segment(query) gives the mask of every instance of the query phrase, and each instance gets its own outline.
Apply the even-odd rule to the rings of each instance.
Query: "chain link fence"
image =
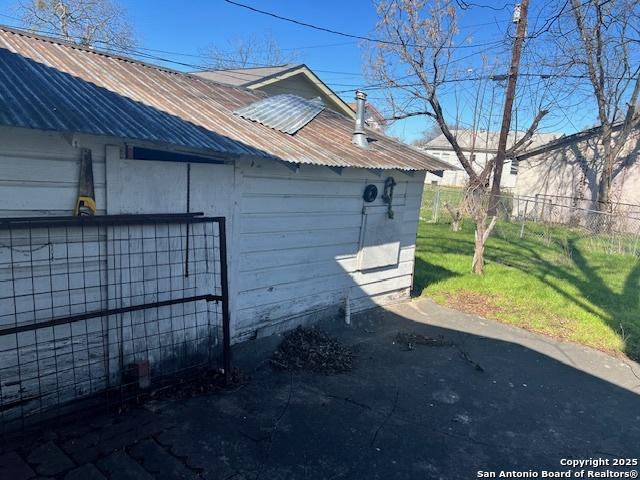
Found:
[[[612,213],[602,212],[588,207],[586,200],[547,195],[527,196],[517,196],[503,193],[498,204],[498,221],[493,235],[514,242],[525,239],[543,242],[546,246],[555,245],[567,250],[571,243],[580,243],[581,247],[593,252],[603,253],[609,255],[626,255],[640,258],[640,205],[624,204],[615,204]],[[462,189],[428,185],[424,189],[421,219],[428,223],[452,223],[452,213],[463,207],[464,193]],[[463,213],[466,222],[470,222],[469,214]]]

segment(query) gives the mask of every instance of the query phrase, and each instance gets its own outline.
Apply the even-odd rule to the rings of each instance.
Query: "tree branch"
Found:
[[[390,117],[383,119],[388,121],[399,120],[404,119],[416,116],[428,116],[432,118],[436,118],[436,116],[433,112],[427,111],[414,111],[416,112],[411,112],[400,114],[394,115]]]

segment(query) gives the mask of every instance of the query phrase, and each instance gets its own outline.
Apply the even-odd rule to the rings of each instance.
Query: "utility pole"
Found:
[[[502,123],[499,138],[498,146],[495,163],[488,214],[490,216],[495,216],[497,213],[497,208],[500,192],[500,184],[506,153],[506,145],[511,123],[511,119],[521,55],[523,45],[527,30],[527,19],[529,0],[522,0],[521,4],[515,6],[513,21],[518,23],[516,36],[514,43],[505,99]]]

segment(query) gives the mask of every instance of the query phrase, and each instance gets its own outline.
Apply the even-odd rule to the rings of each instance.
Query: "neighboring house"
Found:
[[[0,26],[0,218],[9,229],[0,231],[0,359],[3,389],[0,404],[4,419],[45,408],[63,399],[83,397],[120,381],[131,362],[151,374],[192,353],[189,341],[209,332],[216,304],[193,313],[159,303],[165,290],[182,289],[181,301],[208,302],[197,282],[203,268],[222,287],[221,262],[227,259],[231,336],[234,343],[270,334],[323,317],[343,315],[408,298],[413,279],[416,236],[425,172],[446,167],[438,159],[368,129],[358,139],[363,147],[354,145],[354,121],[317,102],[291,95],[268,96],[264,91],[230,86],[57,40]],[[52,216],[72,216],[81,189],[85,188],[87,158],[92,160],[91,192],[97,217],[131,220],[125,214],[181,214],[202,211],[206,217],[226,217],[227,256],[215,245],[219,237],[181,229],[170,239],[170,229],[156,226],[148,238],[143,227],[99,228],[89,237],[65,230],[53,237],[47,228],[17,237],[6,217],[34,217],[45,226]],[[106,309],[120,313],[86,319],[87,309]],[[134,266],[122,261],[147,248],[153,249]],[[378,187],[375,199],[363,197],[368,184]],[[181,281],[161,286],[162,274]],[[123,314],[123,310],[145,301],[136,312]],[[391,205],[383,197],[394,187]],[[81,388],[75,375],[85,375]]]
[[[366,106],[365,121],[368,126],[373,129],[382,132],[384,132],[388,124],[387,120],[384,117],[372,104],[368,103]],[[355,112],[356,110],[356,102],[352,102],[348,104],[351,109]]]
[[[452,130],[460,146],[472,163],[476,171],[481,171],[487,161],[496,156],[499,132],[480,131],[474,132],[464,129]],[[419,148],[458,169],[445,170],[442,178],[428,173],[424,182],[449,186],[462,187],[468,182],[468,175],[460,166],[458,159],[450,144],[444,135],[440,134],[439,136]],[[505,160],[501,182],[502,187],[510,189],[515,188],[519,169],[518,165],[510,159]],[[546,143],[558,136],[554,134],[536,134],[532,137],[529,148]],[[514,144],[525,132],[512,132],[508,135],[507,147]]]
[[[279,66],[228,69],[193,72],[192,74],[215,82],[262,91],[270,95],[291,94],[307,99],[320,98],[327,107],[351,118],[355,118],[355,102],[348,103],[343,100],[326,85],[313,71],[303,64],[288,64]],[[369,127],[380,132],[384,132],[387,122],[377,109],[372,104],[367,104],[366,109],[365,121]]]
[[[280,66],[213,70],[193,72],[193,75],[223,84],[248,88],[252,90],[258,90],[271,95],[285,94],[289,93],[307,99],[313,99],[319,97],[327,107],[351,118],[355,118],[355,113],[353,109],[327,86],[313,71],[303,64],[289,64]]]
[[[558,205],[588,209],[596,209],[602,159],[599,138],[601,127],[595,127],[570,135],[561,137],[537,147],[528,149],[517,156],[520,171],[515,191],[516,194],[525,197],[538,197]],[[619,204],[621,211],[628,211],[631,206],[636,215],[640,213],[640,166],[638,159],[640,152],[640,133],[636,132],[631,134],[618,159],[618,165],[614,170],[614,177],[612,183],[612,202]]]

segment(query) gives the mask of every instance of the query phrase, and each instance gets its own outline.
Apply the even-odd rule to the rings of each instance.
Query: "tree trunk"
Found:
[[[598,210],[604,212],[610,212],[610,202],[611,204],[610,193],[611,186],[610,183],[610,178],[607,174],[606,169],[603,169],[602,176],[599,182],[598,189]]]
[[[452,221],[451,225],[451,229],[453,232],[457,232],[461,231],[462,227],[462,222],[463,218],[462,213],[462,205],[456,208],[451,207],[448,202],[444,202],[444,206],[448,211],[451,217]]]
[[[610,148],[606,144],[604,147],[604,161],[598,185],[598,205],[597,209],[602,212],[606,212],[611,213],[611,183],[613,172],[613,161],[612,161]]]
[[[484,253],[486,242],[495,226],[497,220],[497,216],[493,216],[489,224],[486,224],[486,218],[476,222],[474,255],[472,262],[472,270],[474,274],[482,275],[484,266]]]
[[[612,213],[613,209],[611,194],[611,184],[613,176],[614,156],[612,141],[612,130],[609,124],[604,124],[602,133],[603,161],[598,184],[597,211],[602,212],[596,225],[596,231],[599,233],[606,233],[610,232],[612,225],[610,213]]]
[[[483,275],[484,259],[484,251],[485,247],[483,239],[484,238],[485,226],[483,221],[477,224],[475,232],[475,239],[474,254],[472,262],[472,272],[478,275]]]
[[[460,214],[458,213],[456,217],[452,218],[452,221],[451,228],[453,232],[460,232],[462,229],[462,219]]]

